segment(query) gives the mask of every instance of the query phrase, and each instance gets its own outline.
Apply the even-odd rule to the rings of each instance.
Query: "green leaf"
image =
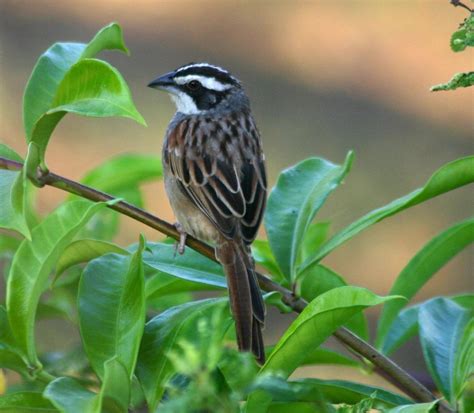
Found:
[[[196,323],[201,318],[210,318],[214,312],[224,313],[230,320],[227,298],[213,298],[187,303],[170,309],[155,317],[146,324],[138,359],[136,374],[142,385],[150,411],[154,411],[163,394],[165,385],[174,372],[172,363],[166,355],[178,349],[177,343],[185,341],[193,343],[196,339]]]
[[[430,90],[433,92],[440,91],[444,91],[455,90],[458,88],[470,87],[470,86],[474,85],[474,72],[470,72],[458,73],[453,76],[447,83],[432,86]]]
[[[18,153],[8,146],[2,143],[0,143],[0,157],[1,157],[19,162],[23,162],[22,158]]]
[[[104,363],[104,377],[100,393],[100,397],[104,406],[106,411],[114,412],[127,413],[130,400],[131,390],[131,383],[130,374],[125,367],[116,356]]]
[[[23,178],[23,173],[18,171],[0,170],[0,228],[15,230],[30,240],[31,236],[25,213],[25,189],[26,183]]]
[[[128,52],[124,44],[121,28],[118,24],[113,23],[100,30],[88,45],[80,43],[57,43],[50,47],[39,59],[33,70],[25,90],[23,102],[23,117],[24,127],[28,142],[32,141],[32,134],[35,125],[38,121],[51,107],[57,90],[62,80],[70,68],[81,59],[93,57],[97,53],[103,50],[110,50],[114,49]]]
[[[30,392],[26,391],[22,392],[12,393],[0,396],[0,412],[17,413],[33,413],[37,412],[48,413],[57,413],[57,411],[51,403],[43,397],[41,393],[37,392]]]
[[[452,37],[450,42],[451,48],[454,52],[459,52],[465,50],[467,46],[474,47],[474,18],[472,14],[463,21],[465,22],[461,25],[460,29],[453,33]]]
[[[316,264],[309,267],[299,274],[298,277],[300,281],[299,291],[301,296],[308,301],[311,301],[318,296],[334,288],[346,286],[347,284],[343,277],[323,265]],[[357,313],[344,325],[364,340],[367,340],[369,334],[367,321],[365,315],[362,313]]]
[[[304,262],[306,259],[310,258],[317,249],[325,242],[328,237],[330,225],[330,222],[317,222],[310,225],[304,237],[300,252],[300,256],[298,260],[298,263]]]
[[[162,164],[159,156],[136,154],[123,154],[109,160],[90,171],[81,181],[84,184],[108,193],[118,196],[120,196],[122,190],[136,187],[145,182],[157,179],[162,177]]]
[[[57,43],[45,52],[38,61],[28,82],[25,92],[23,105],[24,125],[29,148],[26,164],[26,174],[35,182],[36,170],[39,165],[46,170],[44,159],[46,148],[51,135],[57,124],[67,112],[88,116],[121,116],[131,118],[142,124],[146,124],[134,106],[128,87],[118,71],[107,63],[96,59],[90,59],[98,52],[105,49],[115,49],[126,51],[120,27],[114,23],[101,30],[88,45],[79,43]]]
[[[380,208],[370,212],[351,224],[331,238],[321,247],[311,259],[305,261],[302,265],[301,270],[305,269],[314,263],[318,262],[336,248],[370,226],[390,216],[442,194],[468,184],[474,182],[474,156],[469,156],[451,162],[445,165],[435,172],[424,186]]]
[[[455,363],[458,356],[459,346],[466,327],[474,314],[474,309],[467,310],[457,304],[451,300],[443,298],[435,298],[423,304],[419,310],[419,324],[420,340],[426,364],[430,373],[438,388],[448,401],[454,404],[456,396],[459,390],[454,388]]]
[[[355,404],[368,397],[371,397],[375,392],[374,401],[375,401],[374,408],[385,408],[395,406],[402,404],[409,404],[410,400],[404,397],[381,388],[342,380],[329,380],[307,379],[302,380],[312,382],[316,385],[322,393],[324,398],[334,404],[344,403],[347,404]]]
[[[458,348],[456,353],[452,384],[452,390],[453,398],[457,400],[463,399],[464,393],[466,393],[466,398],[470,397],[473,402],[472,388],[469,388],[469,382],[474,385],[474,318],[471,318],[466,326],[462,335],[459,341]],[[468,307],[472,311],[474,306]]]
[[[390,291],[391,295],[401,295],[410,300],[435,273],[453,257],[468,245],[474,241],[474,217],[465,221],[458,223],[439,234],[427,243],[410,261],[397,278]],[[387,334],[393,321],[406,302],[393,302],[385,304],[378,325],[376,343],[377,348],[382,348]]]
[[[159,271],[184,280],[204,284],[212,287],[223,288],[227,288],[226,280],[221,265],[203,256],[190,248],[186,248],[184,255],[176,254],[174,245],[159,243],[149,243],[147,244],[152,254],[144,254],[144,262],[149,266]]]
[[[332,191],[339,185],[350,170],[353,156],[351,151],[347,156],[344,165],[336,165],[319,158],[310,158],[286,170],[281,173],[276,185],[272,190],[269,198],[264,220],[267,234],[274,255],[283,273],[293,281],[296,276],[296,262],[305,234],[315,215]]]
[[[273,279],[277,280],[283,284],[285,284],[286,280],[279,267],[271,250],[269,242],[266,240],[258,240],[258,239],[253,242],[252,247],[252,254],[254,258],[256,263],[266,268],[271,274]]]
[[[131,379],[135,366],[142,333],[144,328],[145,315],[144,273],[142,262],[142,252],[145,240],[141,239],[139,248],[133,255],[127,256],[116,254],[107,254],[90,262],[86,267],[80,280],[78,295],[78,307],[81,335],[84,347],[93,368],[100,378],[104,378],[104,362],[116,356],[123,363]]]
[[[56,272],[55,281],[65,271],[75,265],[82,263],[88,262],[96,258],[109,253],[113,253],[125,255],[129,255],[128,251],[113,243],[92,239],[81,239],[73,242],[66,247],[59,259],[56,266]]]
[[[10,325],[15,326],[14,333],[20,350],[24,352],[31,365],[40,366],[36,353],[34,338],[34,325],[36,310],[40,296],[46,287],[47,279],[64,248],[70,243],[76,234],[96,212],[105,207],[105,203],[92,204],[88,201],[76,201],[62,205],[48,216],[37,226],[33,229],[31,241],[25,239],[21,244],[14,257],[8,278],[7,291],[7,308]]]
[[[391,325],[382,346],[381,351],[385,354],[389,355],[409,339],[418,333],[418,317],[419,309],[422,304],[420,304],[405,309],[401,311]],[[460,295],[451,297],[457,304],[469,309],[470,308],[474,308],[474,295],[467,294],[465,295]]]
[[[270,355],[261,370],[262,374],[268,372],[279,372],[287,377],[302,363],[306,356],[323,342],[339,327],[345,323],[358,312],[368,308],[399,297],[381,297],[363,288],[348,286],[335,288],[315,298],[303,311],[290,326],[275,347],[274,351]]]
[[[30,240],[31,236],[26,217],[25,193],[26,189],[23,179],[23,175],[22,171],[14,171],[1,169],[0,174],[0,228],[15,230]],[[0,157],[20,162],[23,162],[22,157],[6,145],[0,143]]]
[[[283,379],[276,376],[266,376],[257,380],[255,387],[270,393],[273,401],[310,401],[317,402],[322,399],[335,404],[345,404],[354,405],[368,398],[373,399],[373,407],[379,409],[385,409],[402,404],[410,403],[411,401],[401,396],[380,388],[347,381],[337,380],[324,380],[307,378],[288,382]],[[263,409],[259,410],[259,405],[247,406],[247,412],[266,411]]]
[[[339,365],[351,367],[360,367],[360,363],[346,356],[329,349],[323,348],[322,347],[314,350],[308,354],[306,356],[303,360],[302,365]]]
[[[436,407],[439,402],[437,400],[430,403],[423,403],[415,404],[401,405],[393,408],[387,411],[387,413],[428,413],[437,411]]]
[[[287,402],[291,401],[296,402],[312,402],[318,406],[321,413],[328,412],[323,396],[317,387],[306,381],[287,381],[277,376],[265,376],[257,378],[250,390],[254,391],[265,392],[275,402]],[[250,413],[260,411],[266,411],[266,409],[261,410],[257,407],[247,405],[246,413]]]
[[[77,380],[67,377],[61,377],[49,383],[44,392],[44,397],[49,400],[61,413],[76,413],[80,412],[95,413],[100,413],[101,401],[98,395],[84,388]]]

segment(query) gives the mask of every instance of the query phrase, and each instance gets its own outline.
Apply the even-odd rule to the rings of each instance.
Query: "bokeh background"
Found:
[[[0,140],[24,154],[25,146],[21,115],[22,91],[38,56],[55,41],[88,41],[100,27],[115,20],[122,25],[131,56],[107,52],[102,55],[119,69],[129,83],[137,106],[148,122],[148,129],[125,119],[98,119],[67,116],[54,133],[47,155],[48,166],[55,172],[76,179],[111,156],[126,152],[159,153],[166,126],[175,109],[166,96],[145,87],[157,75],[192,61],[208,61],[225,67],[242,80],[250,97],[263,139],[271,184],[282,169],[314,154],[341,163],[349,149],[355,150],[356,162],[346,182],[329,200],[319,215],[319,219],[332,221],[334,232],[367,212],[417,188],[443,163],[474,153],[473,128],[473,89],[433,93],[428,92],[431,85],[447,81],[454,72],[472,69],[473,55],[469,52],[454,54],[449,49],[449,37],[466,15],[464,9],[451,7],[448,0],[266,1],[230,2],[226,1],[86,0],[53,1],[0,0]],[[341,247],[324,261],[353,284],[367,287],[380,294],[386,294],[397,275],[419,248],[437,233],[472,213],[473,190],[462,188],[382,222]],[[453,294],[473,288],[473,248],[458,255],[430,281],[415,299],[420,300],[439,294]],[[40,345],[49,350],[60,348],[78,340],[76,331],[60,323],[42,323],[40,329]],[[168,220],[174,219],[160,182],[146,185],[147,206],[151,211]],[[417,343],[413,342],[394,356],[415,375],[424,369]],[[380,378],[362,377],[359,373],[336,368],[317,367],[308,373],[316,377],[349,378],[380,384]],[[136,240],[140,230],[152,240],[160,236],[129,220],[125,220],[118,242],[125,245]],[[39,194],[39,208],[44,214],[54,208],[65,196],[59,191],[45,187]],[[274,342],[292,318],[272,313],[266,330],[267,342]],[[369,313],[371,321],[378,315],[376,310]]]

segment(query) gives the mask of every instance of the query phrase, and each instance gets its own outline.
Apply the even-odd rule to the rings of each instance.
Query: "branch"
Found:
[[[345,345],[373,363],[376,372],[418,402],[432,402],[437,398],[425,387],[408,373],[369,344],[355,335],[343,326],[334,332],[334,336]],[[111,201],[115,197],[50,172],[38,171],[37,180],[43,185],[52,186],[95,202]],[[118,212],[144,224],[174,239],[179,240],[179,233],[173,225],[143,210],[123,201],[107,206]],[[292,292],[264,275],[257,273],[259,284],[263,290],[279,292],[282,296],[282,301],[299,314],[308,304],[304,299],[296,297]],[[186,244],[193,249],[212,260],[216,261],[213,248],[189,235],[186,240]],[[0,169],[15,170],[21,170],[23,164],[15,161],[0,157]],[[453,412],[449,407],[440,404],[439,412]]]
[[[472,9],[463,3],[459,0],[450,0],[450,2],[454,7],[458,7],[458,6],[463,8],[467,10],[472,13],[473,11]]]

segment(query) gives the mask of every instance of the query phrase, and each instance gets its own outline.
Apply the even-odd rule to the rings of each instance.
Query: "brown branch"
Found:
[[[368,343],[358,337],[343,326],[334,332],[334,336],[345,345],[371,362],[375,367],[376,372],[418,402],[432,402],[437,398],[425,387],[408,373],[384,355],[379,352]],[[107,194],[50,172],[39,172],[36,180],[42,184],[54,187],[96,202],[101,202],[113,200],[113,196]],[[120,201],[108,207],[118,212],[144,224],[174,239],[179,240],[179,233],[173,225],[151,214],[124,201]],[[261,274],[257,274],[259,283],[263,290],[279,292],[282,296],[282,301],[298,313],[302,312],[308,303],[304,299],[296,297],[292,292],[269,278]],[[186,242],[188,246],[205,256],[215,261],[214,249],[208,245],[188,235]],[[0,169],[15,170],[22,170],[22,163],[0,157]],[[450,408],[445,405],[439,405],[439,412],[453,412]]]
[[[467,10],[472,13],[473,11],[472,9],[463,3],[459,0],[450,0],[450,3],[455,7],[461,7]]]

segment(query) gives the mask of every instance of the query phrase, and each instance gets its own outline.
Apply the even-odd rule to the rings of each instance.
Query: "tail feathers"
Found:
[[[252,259],[248,255],[245,247],[235,241],[228,240],[224,240],[216,247],[216,256],[223,266],[227,278],[230,302],[232,313],[235,320],[237,340],[238,346],[241,351],[252,351],[259,363],[264,363],[265,359],[263,338],[261,330],[263,326],[265,313],[265,309],[259,286],[257,283]]]

